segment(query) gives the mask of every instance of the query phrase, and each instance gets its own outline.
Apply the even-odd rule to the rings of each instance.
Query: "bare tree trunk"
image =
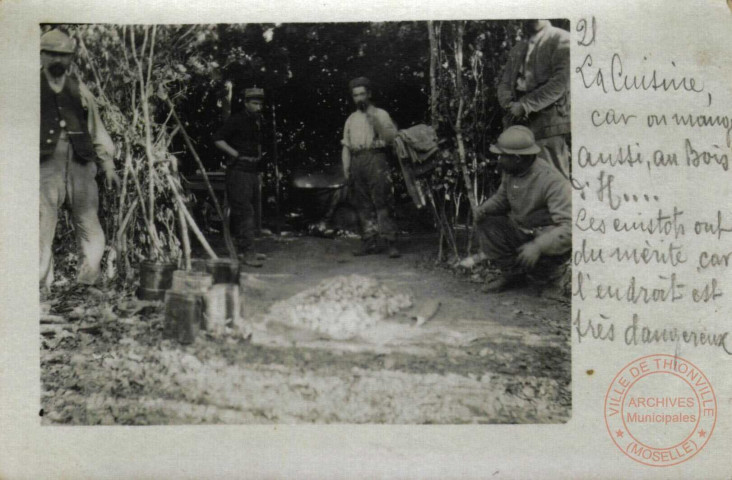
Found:
[[[462,132],[462,120],[464,107],[463,84],[462,72],[463,66],[463,40],[465,24],[462,20],[457,26],[457,30],[454,34],[454,51],[456,71],[456,90],[459,97],[458,112],[455,124],[456,140],[458,147],[459,164],[463,177],[463,179],[472,211],[476,210],[477,202],[472,187],[471,177],[467,167],[465,147]]]
[[[438,101],[437,78],[437,67],[439,60],[438,56],[439,54],[438,49],[439,47],[436,32],[437,27],[433,21],[427,21],[430,50],[430,115],[431,125],[436,132],[439,126]],[[441,221],[438,221],[440,232],[438,248],[438,261],[442,261],[444,254],[444,248],[446,239],[446,235]]]
[[[143,119],[145,131],[145,149],[148,162],[148,206],[147,210],[148,220],[148,228],[152,230],[150,235],[157,237],[154,226],[155,218],[154,212],[155,208],[155,187],[153,179],[154,178],[155,158],[152,143],[152,135],[151,118],[149,110],[149,98],[148,85],[146,81],[142,63],[136,52],[134,26],[131,30],[131,45],[132,55],[137,67],[138,73],[138,81],[140,85],[141,97],[140,101],[143,113]],[[144,61],[145,50],[148,38],[148,31],[146,26],[144,32],[144,39],[141,53],[142,61]],[[150,56],[150,62],[152,62],[152,56],[153,52],[156,27],[153,25],[153,38],[151,43]],[[151,259],[155,259],[157,252],[151,247],[149,252]]]
[[[432,127],[437,131],[439,125],[438,102],[437,77],[437,66],[439,61],[438,42],[436,34],[436,29],[438,28],[433,21],[428,21],[428,26],[430,49],[430,115]]]

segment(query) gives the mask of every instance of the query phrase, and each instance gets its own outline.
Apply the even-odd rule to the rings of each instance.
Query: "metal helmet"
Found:
[[[41,51],[55,52],[58,53],[73,54],[75,50],[75,45],[73,40],[65,33],[59,30],[50,30],[42,35],[41,40]]]
[[[536,144],[533,132],[527,126],[511,126],[501,133],[496,143],[490,146],[491,153],[504,154],[502,153],[510,154],[525,155],[538,154],[542,149]]]

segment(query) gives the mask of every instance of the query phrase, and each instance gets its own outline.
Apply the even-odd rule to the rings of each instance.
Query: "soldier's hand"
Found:
[[[513,117],[518,118],[522,118],[525,114],[526,113],[524,109],[524,108],[520,102],[512,102],[510,106],[509,111]]]
[[[541,257],[541,251],[539,247],[536,243],[532,242],[528,242],[520,246],[518,249],[519,254],[517,258],[517,262],[522,266],[528,269],[533,268]]]
[[[106,188],[110,189],[113,185],[116,190],[119,190],[121,186],[121,180],[119,176],[114,169],[110,169],[105,172],[105,180]]]
[[[485,215],[485,211],[480,207],[482,206],[477,206],[474,211],[473,214],[474,221],[477,222],[482,219]]]

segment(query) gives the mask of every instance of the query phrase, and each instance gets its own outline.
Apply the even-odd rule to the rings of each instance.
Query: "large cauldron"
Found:
[[[293,175],[292,190],[292,205],[301,212],[305,223],[325,222],[331,228],[338,230],[356,231],[358,227],[356,214],[349,202],[349,188],[339,166],[328,171],[321,172],[297,173]]]

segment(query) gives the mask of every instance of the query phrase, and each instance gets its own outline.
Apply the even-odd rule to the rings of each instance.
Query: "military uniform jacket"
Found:
[[[526,57],[529,46],[528,40],[521,41],[511,50],[497,90],[498,99],[501,106],[506,110],[511,102],[517,101],[521,103],[528,115],[528,126],[534,133],[537,140],[557,135],[571,133],[570,114],[570,37],[568,32],[548,24],[539,35],[527,61]],[[526,92],[521,92],[516,89],[517,80],[524,64],[531,70],[532,82],[527,87]],[[507,126],[517,122],[507,121]]]

